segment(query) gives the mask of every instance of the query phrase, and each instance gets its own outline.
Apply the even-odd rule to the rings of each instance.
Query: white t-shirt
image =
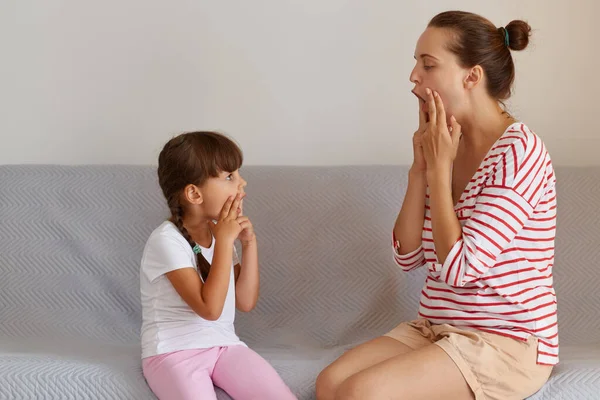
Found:
[[[197,268],[196,257],[191,247],[173,223],[166,221],[153,231],[146,244],[142,257],[140,273],[140,284],[142,311],[141,343],[142,347],[142,358],[187,349],[209,348],[217,346],[245,345],[236,334],[234,329],[235,309],[235,297],[234,266],[238,261],[234,250],[229,287],[222,313],[217,321],[208,321],[196,314],[178,294],[165,274],[174,270],[190,267]],[[202,254],[210,264],[214,255],[214,237],[210,248],[202,248]]]

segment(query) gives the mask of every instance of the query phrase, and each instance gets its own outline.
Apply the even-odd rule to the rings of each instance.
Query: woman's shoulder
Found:
[[[549,157],[549,154],[545,145],[540,136],[539,136],[523,122],[515,122],[508,127],[496,145],[503,149],[504,156],[508,158],[513,158],[517,161],[525,161],[526,158],[535,155],[539,157]]]
[[[551,158],[542,139],[523,122],[515,122],[508,127],[495,146],[497,155],[496,162],[489,174],[488,186],[509,187],[518,193],[528,193],[535,189],[552,187],[555,179]]]
[[[542,139],[531,129],[524,122],[515,122],[508,127],[500,138],[495,144],[493,153],[497,156],[496,169],[502,169],[503,173],[514,178],[518,175],[531,172],[534,169],[552,168],[552,164],[550,155]]]

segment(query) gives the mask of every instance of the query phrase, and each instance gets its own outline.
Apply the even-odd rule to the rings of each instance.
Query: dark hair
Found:
[[[196,245],[183,224],[184,209],[181,203],[180,197],[185,187],[190,184],[200,186],[211,177],[217,177],[220,172],[233,172],[241,167],[243,160],[243,156],[239,147],[230,139],[220,133],[205,131],[182,133],[167,142],[160,153],[158,161],[158,179],[160,187],[165,197],[171,213],[171,220],[176,226],[192,248]],[[203,279],[207,279],[210,268],[210,264],[201,254],[197,254],[197,265]]]
[[[462,66],[468,68],[478,65],[482,67],[487,78],[487,89],[489,94],[499,101],[508,99],[511,94],[511,89],[515,76],[515,68],[510,50],[520,51],[527,47],[531,33],[531,28],[528,23],[520,20],[514,20],[505,27],[496,28],[492,22],[481,16],[473,13],[458,11],[448,11],[436,15],[429,23],[429,27],[447,28],[454,32],[454,36],[448,47],[449,51],[457,55]]]

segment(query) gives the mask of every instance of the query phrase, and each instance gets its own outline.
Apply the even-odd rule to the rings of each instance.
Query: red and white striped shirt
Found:
[[[520,122],[510,126],[491,149],[467,186],[455,208],[462,227],[462,237],[455,243],[443,264],[438,263],[433,239],[429,195],[426,196],[425,219],[421,247],[408,254],[399,254],[400,245],[393,236],[394,259],[403,270],[409,271],[425,265],[428,269],[428,275],[421,296],[419,315],[435,324],[449,324],[466,328],[473,328],[522,340],[534,334],[539,340],[537,363],[553,365],[558,362],[557,304],[552,275],[556,222],[556,202],[555,177],[550,157],[540,138]]]

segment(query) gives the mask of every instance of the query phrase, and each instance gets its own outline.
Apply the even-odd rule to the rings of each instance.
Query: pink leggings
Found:
[[[186,400],[190,399],[207,400],[217,400],[213,384],[227,392],[234,400],[257,399],[265,400],[274,399],[280,400],[297,399],[292,393],[271,365],[254,351],[244,346],[235,346],[177,351],[142,359],[143,373],[151,389],[160,400]]]

